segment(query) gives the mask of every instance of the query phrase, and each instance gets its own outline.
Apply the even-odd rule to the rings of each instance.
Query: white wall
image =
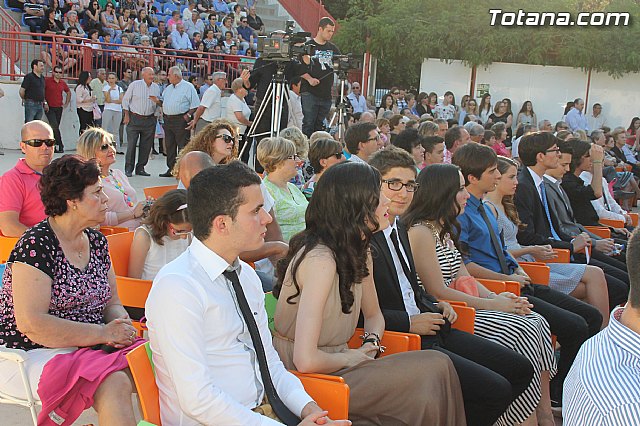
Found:
[[[506,63],[494,63],[486,67],[478,67],[476,73],[476,92],[479,84],[489,84],[493,102],[506,97],[511,99],[515,116],[525,100],[531,100],[539,121],[546,118],[555,123],[561,119],[566,102],[579,97],[587,98],[588,73],[577,68]],[[628,126],[633,116],[640,116],[640,106],[636,103],[640,93],[640,73],[628,74],[619,79],[614,79],[606,74],[592,72],[589,89],[587,110],[590,114],[593,103],[598,102],[603,105],[603,112],[607,119],[607,124],[611,126]],[[470,89],[471,68],[464,66],[460,60],[447,64],[437,59],[426,59],[422,65],[420,91],[435,91],[441,97],[446,90],[453,91],[458,102]]]

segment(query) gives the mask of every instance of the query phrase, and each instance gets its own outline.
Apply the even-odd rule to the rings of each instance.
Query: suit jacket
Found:
[[[519,243],[524,246],[550,244],[552,247],[572,250],[572,246],[570,242],[564,241],[558,241],[552,238],[551,229],[541,200],[530,172],[526,166],[519,172],[518,179],[518,186],[515,195],[514,200],[520,220],[526,226],[518,231],[517,238]],[[554,220],[554,215],[550,214],[554,229],[558,232],[559,226]],[[549,203],[549,195],[547,191],[547,200]],[[558,235],[563,238],[561,234]]]
[[[630,164],[627,159],[626,156],[619,147],[615,146],[613,148],[612,146],[611,152],[618,160],[628,164]]]
[[[586,230],[584,226],[575,221],[573,211],[568,196],[558,182],[554,183],[545,177],[544,179],[550,211],[554,225],[557,223],[556,230],[561,238],[565,241],[569,241],[577,235],[583,232],[587,232],[595,240],[600,238]]]
[[[409,316],[406,311],[397,272],[390,250],[383,232],[379,231],[374,234],[371,242],[374,280],[380,307],[385,319],[385,329],[393,331],[408,332],[410,327]],[[407,277],[412,287],[417,307],[422,313],[426,312],[441,313],[437,305],[438,301],[424,290],[418,283],[414,262],[406,229],[403,225],[397,224],[399,242],[408,258],[411,276]],[[445,325],[441,329],[441,334],[449,325],[447,320]]]

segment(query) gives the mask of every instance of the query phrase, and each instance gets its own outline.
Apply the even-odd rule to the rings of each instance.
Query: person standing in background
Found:
[[[103,89],[106,82],[107,74],[105,68],[99,68],[97,71],[97,76],[91,81],[89,85],[93,94],[96,98],[96,102],[101,112],[104,112],[105,104],[105,96],[103,92]],[[95,124],[101,127],[102,125],[102,118],[95,120]]]
[[[45,65],[43,60],[39,59],[34,59],[31,63],[32,72],[25,75],[19,90],[19,95],[22,99],[25,110],[25,123],[35,120],[40,120],[44,114],[45,94],[45,80],[43,75]]]
[[[71,92],[65,81],[61,79],[63,71],[61,66],[57,65],[53,68],[53,76],[49,77],[45,79],[45,103],[44,108],[47,119],[50,125],[53,130],[54,136],[56,142],[55,153],[64,153],[64,143],[63,145],[60,129],[60,125],[62,117],[63,109],[69,106],[71,99]]]

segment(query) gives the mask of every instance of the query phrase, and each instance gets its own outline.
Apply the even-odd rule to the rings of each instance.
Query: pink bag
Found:
[[[100,120],[102,117],[102,113],[97,103],[94,103],[93,106],[93,116],[94,120]]]
[[[470,276],[462,276],[455,279],[449,286],[451,288],[465,293],[475,297],[479,297],[479,293],[477,285],[477,282],[474,277]]]

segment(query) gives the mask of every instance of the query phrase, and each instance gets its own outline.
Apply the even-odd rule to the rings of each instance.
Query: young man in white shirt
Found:
[[[242,162],[205,169],[193,177],[189,188],[188,207],[194,235],[193,242],[186,252],[160,270],[156,278],[146,304],[150,341],[159,391],[161,415],[163,424],[198,425],[274,425],[281,424],[263,410],[271,381],[281,401],[294,415],[303,419],[299,425],[332,424],[343,426],[351,425],[349,421],[331,421],[304,390],[299,380],[285,369],[272,344],[264,303],[264,294],[255,271],[238,257],[241,252],[258,249],[263,244],[267,225],[272,219],[263,208],[264,201],[260,188],[260,178]],[[246,321],[245,314],[258,329],[253,333]],[[265,357],[266,373],[261,366],[261,346]]]

